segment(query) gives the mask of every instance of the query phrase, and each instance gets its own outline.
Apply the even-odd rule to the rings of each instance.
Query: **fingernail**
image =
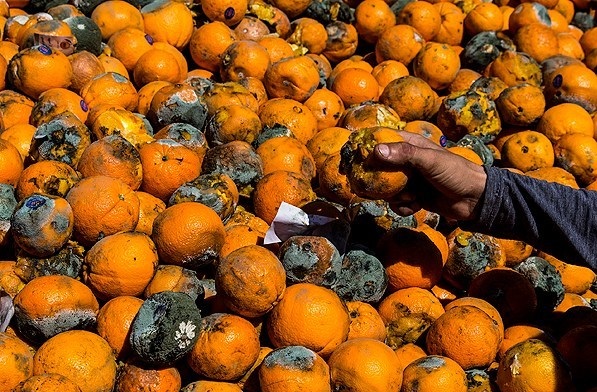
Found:
[[[376,146],[379,155],[384,158],[388,158],[390,154],[390,147],[385,144],[379,144]]]

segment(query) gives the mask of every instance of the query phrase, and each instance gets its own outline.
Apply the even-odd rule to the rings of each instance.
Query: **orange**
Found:
[[[0,332],[0,344],[3,348],[0,351],[0,361],[3,365],[0,368],[0,391],[5,392],[12,392],[17,385],[28,378],[33,375],[33,357],[35,350],[18,337],[5,332]]]
[[[139,213],[139,220],[135,228],[136,231],[151,235],[153,226],[153,222],[159,213],[163,211],[166,207],[166,204],[161,200],[146,192],[140,191],[135,191],[140,202]]]
[[[530,126],[536,124],[544,113],[546,105],[545,99],[541,88],[530,84],[523,83],[508,87],[501,92],[495,102],[500,118],[504,123],[516,126]]]
[[[19,248],[36,257],[48,257],[54,254],[62,248],[70,238],[73,230],[74,217],[72,209],[67,201],[60,197],[45,195],[35,194],[22,200],[16,207],[11,218],[11,230],[13,239]]]
[[[355,10],[355,26],[360,38],[371,44],[375,44],[380,34],[386,29],[395,25],[396,23],[396,17],[389,4],[382,0],[365,0],[358,4]]]
[[[222,22],[229,26],[233,26],[242,20],[248,9],[248,0],[227,0],[223,1],[209,0],[201,2],[201,8],[204,14],[209,20]]]
[[[493,3],[479,3],[469,12],[466,15],[464,19],[464,26],[467,32],[471,37],[481,32],[488,31],[498,31],[502,30],[503,24],[503,15],[497,4]]]
[[[314,351],[325,358],[329,356],[339,345],[347,339],[350,324],[350,320],[346,306],[336,293],[329,289],[309,283],[298,283],[288,287],[278,304],[272,309],[267,320],[267,333],[274,347],[280,347],[294,345],[301,345]]]
[[[221,56],[229,45],[236,41],[237,37],[233,30],[223,22],[215,21],[197,27],[192,35],[188,46],[190,55],[195,64],[204,69],[214,72],[219,70]]]
[[[30,98],[18,92],[11,90],[2,90],[0,93],[0,114],[2,114],[3,122],[5,129],[7,129],[16,124],[29,124],[29,119],[34,103]]]
[[[443,234],[427,225],[424,224],[412,229],[408,228],[398,229],[389,232],[381,238],[377,246],[378,256],[384,264],[388,278],[389,291],[394,291],[409,287],[417,287],[430,289],[440,280],[444,263],[446,262],[448,255],[448,244]]]
[[[395,60],[401,62],[407,67],[425,43],[425,39],[417,29],[407,24],[398,24],[383,31],[376,42],[375,49],[375,56],[378,63],[387,60]]]
[[[415,76],[407,75],[394,80],[387,84],[379,98],[379,102],[393,109],[402,121],[428,120],[436,110],[436,94],[429,84],[422,79]]]
[[[413,343],[408,343],[394,350],[395,353],[399,361],[399,372],[403,374],[405,368],[411,363],[418,359],[428,356],[423,349],[417,345]]]
[[[45,91],[39,95],[38,99],[32,109],[30,117],[30,123],[35,126],[39,126],[43,123],[47,122],[53,117],[66,111],[69,111],[77,117],[83,124],[87,119],[89,109],[82,97],[78,94],[65,88],[52,88]]]
[[[128,27],[119,30],[112,34],[107,43],[111,56],[117,59],[126,67],[127,71],[132,72],[139,58],[146,52],[152,48],[153,38],[142,30],[134,27]]]
[[[154,275],[158,262],[158,257],[155,245],[149,236],[143,233],[123,231],[103,238],[94,244],[85,255],[85,261],[86,269],[84,275],[86,283],[91,287],[99,298],[108,299],[123,295],[140,296]]]
[[[342,100],[345,106],[359,104],[365,101],[376,100],[379,94],[379,85],[373,75],[368,71],[358,68],[348,68],[343,70],[335,76],[331,85],[331,90],[337,94]]]
[[[131,188],[121,180],[106,176],[99,175],[85,178],[74,185],[65,196],[72,207],[75,219],[74,230],[74,235],[77,239],[86,244],[93,244],[105,236],[124,230],[134,230],[139,218],[139,199]]]
[[[207,124],[205,131],[206,137],[211,145],[219,145],[238,140],[244,141],[248,143],[253,143],[263,129],[258,114],[246,106],[235,104],[231,104],[218,109],[210,119]]]
[[[528,339],[511,347],[500,360],[497,375],[497,384],[502,392],[553,392],[566,390],[571,391],[575,390],[568,368],[555,349],[541,340],[535,339]]]
[[[110,48],[106,48],[98,57],[101,67],[103,67],[104,72],[113,72],[121,75],[126,79],[130,80],[130,75],[124,64],[117,58],[110,55]],[[84,83],[80,89],[82,89],[85,85]]]
[[[194,202],[183,202],[167,208],[156,217],[153,226],[152,238],[156,245],[158,252],[161,261],[170,264],[180,265],[187,268],[196,268],[210,263],[218,257],[219,252],[223,245],[225,236],[224,226],[220,218],[214,210],[200,203]]]
[[[544,113],[539,120],[537,127],[537,131],[543,133],[553,143],[560,139],[563,135],[571,133],[579,133],[591,136],[593,135],[593,120],[588,112],[580,105],[573,103],[562,103],[546,109]]]
[[[595,272],[589,268],[564,262],[544,252],[540,252],[539,257],[543,258],[556,268],[561,277],[565,292],[582,295],[590,289],[592,283],[596,280],[597,276]]]
[[[350,319],[350,323],[348,336],[347,340],[358,338],[369,338],[378,340],[384,343],[386,335],[386,330],[383,320],[375,308],[369,303],[358,301],[350,301],[346,303],[349,313]]]
[[[306,146],[295,138],[284,136],[270,138],[263,143],[255,150],[262,160],[263,168],[263,174],[266,175],[278,170],[283,170],[296,173],[310,180],[315,177],[316,171],[315,162],[311,154]]]
[[[0,138],[9,142],[17,148],[24,162],[28,155],[32,139],[34,135],[37,128],[32,125],[23,123],[13,125],[9,128],[5,128],[5,130],[0,133]]]
[[[439,32],[441,25],[441,16],[437,8],[430,3],[425,1],[414,1],[416,2],[407,3],[398,13],[396,17],[397,24],[406,24],[415,28],[421,35],[425,41],[430,41]]]
[[[219,392],[242,392],[242,390],[237,384],[225,382],[217,381],[203,380],[199,380],[201,381],[196,381],[189,384],[184,387],[185,392],[211,392],[215,390]]]
[[[320,88],[315,90],[311,96],[304,102],[305,105],[316,118],[318,131],[328,128],[336,126],[345,108],[343,101],[336,93],[326,88]],[[319,131],[315,136],[320,133]],[[309,142],[314,139],[312,138]]]
[[[324,359],[313,351],[303,346],[296,345],[279,348],[269,352],[264,358],[258,369],[258,375],[260,390],[263,392],[300,392],[306,389],[313,392],[327,392],[331,391],[329,366]]]
[[[153,98],[157,91],[164,87],[168,86],[172,86],[172,83],[165,81],[154,81],[146,84],[138,90],[138,103],[137,112],[145,116],[148,112]]]
[[[187,356],[187,362],[193,371],[207,378],[222,381],[231,381],[239,378],[247,372],[258,358],[260,350],[259,336],[257,331],[251,322],[239,316],[225,313],[214,313],[202,318],[196,332],[199,338]]]
[[[532,24],[525,25],[516,30],[513,40],[518,50],[526,53],[538,62],[540,62],[559,53],[558,39],[556,33],[551,27],[541,23],[530,23]]]
[[[535,23],[540,23],[549,27],[551,23],[547,9],[544,5],[538,2],[522,2],[515,7],[508,20],[509,32],[515,32],[523,26]]]
[[[144,52],[139,58],[133,70],[133,78],[136,85],[141,87],[151,82],[158,81],[164,81],[172,83],[176,83],[181,82],[186,75],[182,71],[175,56],[166,50],[158,49],[154,47]]]
[[[471,88],[472,84],[483,75],[473,70],[466,68],[461,68],[457,73],[455,78],[449,86],[447,90],[451,93]]]
[[[134,392],[142,385],[146,386],[150,385],[155,391],[164,392],[171,392],[180,391],[182,382],[179,370],[175,367],[168,367],[168,366],[156,368],[154,366],[148,365],[138,360],[134,360],[125,363],[119,372],[116,389],[119,392]]]
[[[122,107],[128,110],[132,110],[136,109],[138,101],[138,96],[137,91],[131,82],[126,78],[120,74],[113,72],[105,72],[94,77],[86,84],[81,89],[80,94],[87,104],[90,110],[101,104],[108,104]],[[118,0],[110,0],[113,1],[120,1]]]
[[[121,359],[129,355],[131,351],[129,340],[130,327],[135,316],[143,303],[141,299],[131,296],[118,296],[111,299],[101,307],[97,316],[97,332],[110,346],[117,359]]]
[[[162,200],[166,201],[177,188],[185,183],[194,179],[199,176],[201,168],[201,159],[194,151],[171,139],[159,139],[152,142],[144,144],[139,150],[143,174],[143,178],[141,186],[141,190],[145,191]]]
[[[99,4],[92,10],[90,17],[98,26],[101,32],[103,41],[106,41],[116,32],[125,28],[130,27],[136,28],[143,31],[144,27],[143,17],[139,9],[124,0],[109,0]]]
[[[561,67],[547,76],[544,81],[544,92],[548,106],[552,106],[561,103],[568,102],[578,104],[590,113],[597,110],[597,76],[594,71],[581,64],[569,64]]]
[[[346,143],[351,132],[345,128],[334,126],[320,130],[306,145],[313,157],[318,172],[326,159],[333,154],[340,152],[342,146]]]
[[[427,332],[426,341],[427,352],[433,355],[441,355],[446,356],[454,360],[465,370],[473,368],[483,368],[488,366],[494,361],[503,336],[503,325],[498,325],[485,311],[475,306],[463,305],[450,308],[433,323]],[[474,324],[474,328],[467,327]]]
[[[141,184],[142,178],[142,170],[140,157],[139,153],[131,143],[121,136],[117,134],[113,134],[105,137],[94,142],[84,150],[78,163],[77,168],[83,177],[89,177],[95,175],[104,175],[121,179],[134,190],[138,189]]]
[[[238,249],[219,260],[215,274],[215,282],[217,291],[228,308],[242,316],[252,318],[262,316],[269,312],[278,302],[282,296],[286,287],[286,272],[280,260],[270,251],[258,245],[249,245]]]
[[[223,81],[238,81],[246,77],[254,77],[258,79],[263,80],[266,72],[271,63],[269,55],[266,49],[258,43],[248,40],[238,40],[230,44],[221,55],[220,70],[220,75]]]
[[[290,44],[306,48],[308,53],[316,55],[320,54],[325,49],[328,36],[325,26],[320,22],[314,19],[306,17],[302,17],[293,20],[291,23],[292,34],[285,40]]]
[[[65,197],[72,186],[79,181],[80,176],[72,167],[65,163],[51,160],[46,160],[31,164],[22,172],[16,187],[16,196],[19,201],[35,193],[55,195],[56,196]]]
[[[293,172],[282,170],[277,170],[262,177],[257,183],[253,192],[254,208],[255,215],[267,222],[269,225],[273,221],[282,202],[300,207],[315,199],[316,195],[312,188],[308,179],[299,174]]]
[[[539,339],[552,346],[556,343],[554,339],[550,334],[539,328],[531,325],[519,324],[521,325],[513,325],[505,329],[504,334],[504,339],[501,344],[498,353],[498,357],[502,358],[511,347],[521,342],[531,339]]]
[[[33,99],[37,99],[42,92],[54,87],[67,88],[71,85],[71,81],[73,74],[72,66],[67,56],[60,51],[56,50],[44,45],[39,45],[24,49],[14,56],[9,63],[6,78],[15,88]]]
[[[597,179],[597,173],[595,173],[596,168],[594,166],[597,162],[592,158],[597,148],[597,141],[591,136],[579,133],[573,133],[562,136],[554,145],[555,161],[557,165],[562,167],[574,175],[580,185],[585,186],[591,183]]]
[[[144,5],[140,10],[143,18],[144,31],[150,35],[155,41],[168,43],[179,50],[185,49],[190,40],[194,30],[194,23],[193,14],[188,5],[184,2],[169,0],[166,0]]]
[[[402,375],[399,371],[399,360],[393,350],[384,343],[374,339],[366,338],[357,338],[346,341],[336,348],[328,360],[330,371],[332,390],[338,390],[369,391],[373,392],[396,391],[402,384]]]
[[[375,78],[378,83],[380,91],[380,95],[386,85],[390,82],[400,77],[409,75],[409,71],[407,67],[402,63],[396,60],[389,59],[391,60],[386,60],[379,63],[372,69],[371,73]]]
[[[311,111],[303,104],[293,99],[281,98],[274,98],[267,101],[260,109],[259,116],[264,126],[272,127],[277,124],[285,126],[290,130],[297,139],[303,143],[307,143],[317,132],[317,120]]]
[[[33,370],[35,375],[40,375],[46,373],[57,373],[70,379],[78,385],[82,392],[104,392],[111,391],[115,384],[117,366],[112,350],[106,341],[97,334],[82,330],[74,330],[61,333],[51,338],[41,345],[35,354]]]
[[[462,41],[464,33],[464,29],[463,27],[465,15],[461,8],[455,4],[450,2],[438,2],[433,4],[434,6],[439,12],[441,19],[441,24],[438,33],[434,36],[433,41],[453,45],[460,45]]]
[[[293,58],[297,57],[292,45],[288,41],[281,38],[281,37],[270,35],[268,34],[261,38],[257,41],[259,45],[265,48],[269,56],[270,64],[273,64],[282,60]],[[302,61],[306,59],[312,59],[309,57],[305,57],[307,58],[300,60]],[[297,56],[302,57],[304,56]]]
[[[467,391],[467,376],[463,369],[454,361],[448,357],[436,355],[429,355],[413,361],[404,369],[403,376],[403,382],[401,392],[430,392],[440,390],[455,392],[463,392]]]
[[[47,373],[29,377],[12,390],[12,392],[44,391],[49,392],[81,392],[81,389],[72,381],[66,377],[55,373]]]
[[[4,183],[16,186],[20,176],[24,168],[23,160],[17,147],[8,141],[0,138],[0,183]]]
[[[549,139],[543,134],[536,131],[527,130],[514,133],[504,144],[501,150],[501,156],[505,165],[518,169],[524,172],[541,168],[553,166],[555,161],[554,152],[554,148]]]
[[[304,102],[315,92],[319,85],[320,81],[320,75],[316,64],[311,58],[304,56],[300,56],[282,59],[271,63],[264,75],[263,81],[269,98],[289,98],[300,102]]]
[[[413,60],[413,72],[415,76],[420,78],[436,90],[442,90],[448,87],[454,80],[460,68],[460,60],[458,54],[454,51],[450,45],[431,42],[427,42],[417,54]]]

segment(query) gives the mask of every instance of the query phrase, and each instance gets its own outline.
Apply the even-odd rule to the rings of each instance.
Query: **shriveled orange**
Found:
[[[149,193],[163,200],[167,200],[176,189],[183,184],[196,178],[200,174],[201,168],[201,158],[191,149],[171,139],[159,139],[143,145],[139,150],[143,174],[143,180],[141,186],[141,190]]]
[[[296,57],[295,52],[292,45],[287,41],[280,37],[268,34],[258,40],[259,45],[265,48],[269,56],[271,65],[282,60],[288,59]]]
[[[522,83],[507,88],[503,90],[495,101],[498,112],[501,120],[505,123],[516,126],[529,126],[533,125],[541,118],[544,113],[546,105],[545,99],[541,88],[530,84]]]
[[[529,25],[533,23],[540,23],[549,27],[551,23],[546,7],[538,2],[521,2],[520,4],[516,5],[508,20],[509,32],[515,32],[520,28],[526,25]]]
[[[159,213],[163,211],[166,207],[165,202],[146,192],[140,191],[136,191],[136,194],[140,201],[139,214],[139,220],[135,228],[136,231],[151,235],[153,226],[153,222]]]
[[[97,317],[97,332],[110,346],[114,354],[117,359],[122,359],[126,357],[130,354],[131,350],[129,341],[130,329],[132,322],[138,311],[143,303],[143,300],[133,296],[118,296],[111,299],[100,308]]]
[[[315,91],[318,87],[320,82],[320,75],[316,64],[311,58],[304,56],[299,56],[282,59],[271,64],[265,73],[263,79],[264,85],[270,98],[286,98],[293,99],[300,102],[305,102]]]
[[[216,259],[223,245],[225,236],[224,226],[220,218],[214,210],[200,203],[194,202],[183,202],[167,208],[155,218],[151,237],[156,244],[160,260],[166,263],[180,265],[189,268],[196,268],[210,263]]]
[[[309,54],[320,54],[325,49],[328,36],[325,26],[320,22],[314,19],[307,17],[295,18],[291,23],[291,27],[292,31],[290,35],[286,40],[287,42],[307,49]]]
[[[188,294],[192,298],[197,299],[199,292],[203,287],[200,283],[196,272],[176,265],[166,264],[160,264],[157,269],[156,272],[150,282],[146,287],[143,296],[148,298],[157,293],[166,291],[181,292]]]
[[[265,221],[269,224],[273,221],[282,202],[300,207],[315,199],[316,195],[312,188],[309,180],[301,175],[293,172],[282,170],[278,170],[262,177],[257,183],[253,192],[254,211],[257,216]]]
[[[306,388],[310,391],[315,392],[326,392],[331,391],[329,366],[323,358],[312,350],[303,346],[297,345],[274,349],[266,355],[258,369],[258,379],[261,392],[300,392]]]
[[[115,358],[108,343],[97,334],[83,330],[74,330],[61,333],[51,338],[41,345],[35,354],[33,370],[35,375],[47,373],[57,373],[70,379],[78,385],[82,392],[98,392],[111,391],[115,384],[117,368]]]
[[[378,250],[378,256],[384,264],[388,278],[389,291],[394,291],[409,287],[416,287],[431,289],[441,278],[443,266],[448,256],[448,244],[443,234],[429,226],[424,224],[415,228],[396,229],[387,233],[380,241],[377,246]]]
[[[278,302],[283,295],[286,285],[286,273],[280,260],[270,251],[259,245],[249,245],[236,250],[221,259],[216,267],[215,282],[218,295],[222,295],[224,302],[228,308],[242,316],[252,318],[262,316],[271,310]]]
[[[189,7],[186,3],[172,0],[165,0],[144,5],[140,10],[143,18],[144,30],[147,33],[156,41],[165,42],[175,47],[179,50],[185,49],[190,40],[194,30],[194,25],[193,14]]]
[[[222,55],[228,46],[237,40],[236,33],[222,21],[213,21],[197,27],[192,35],[188,46],[190,55],[196,65],[212,72],[218,71]]]
[[[3,365],[0,369],[0,391],[5,392],[11,392],[23,381],[33,375],[33,357],[35,349],[18,337],[6,332],[0,332],[0,343],[2,347],[0,351],[0,360]]]
[[[67,193],[66,198],[72,207],[75,219],[74,234],[77,239],[86,244],[93,244],[105,236],[124,230],[134,230],[139,218],[139,199],[131,188],[121,180],[106,176],[99,175],[85,178],[75,184]]]
[[[281,98],[274,98],[267,101],[260,109],[259,116],[263,125],[272,127],[277,124],[285,126],[290,130],[297,139],[303,143],[307,143],[317,132],[317,120],[311,111],[302,103],[293,99]]]
[[[460,7],[453,3],[449,2],[438,2],[433,4],[440,14],[441,20],[441,24],[438,33],[434,36],[433,41],[453,45],[460,45],[464,35],[464,22],[465,14]]]
[[[219,145],[238,140],[244,141],[248,143],[253,143],[262,130],[262,124],[257,113],[251,109],[245,106],[237,104],[231,104],[218,109],[208,121],[205,131],[206,138],[211,145]]]
[[[348,301],[346,303],[350,318],[350,323],[348,337],[347,339],[366,338],[375,339],[384,342],[386,335],[386,330],[383,320],[375,308],[371,304],[360,301]]]
[[[365,0],[357,5],[355,9],[355,27],[361,39],[371,44],[375,44],[381,33],[388,28],[394,26],[396,23],[396,17],[389,4],[382,0]]]
[[[126,78],[120,74],[113,72],[106,72],[96,76],[81,88],[80,94],[87,104],[90,110],[101,104],[109,104],[123,107],[128,110],[135,110],[138,103],[138,96],[137,91],[133,84]],[[112,0],[116,2],[121,0]]]
[[[110,55],[121,61],[128,71],[132,72],[139,58],[146,52],[152,48],[153,41],[153,37],[148,34],[143,30],[133,27],[126,27],[113,33],[107,42],[107,45],[110,49]]]
[[[318,193],[322,196],[331,201],[347,206],[356,195],[351,188],[349,181],[346,174],[341,173],[340,167],[341,163],[341,155],[340,151],[337,151],[328,156],[319,167],[317,172],[318,176],[319,189]]]
[[[3,122],[5,129],[9,128],[16,124],[28,124],[31,112],[35,102],[23,94],[13,90],[6,89],[1,91],[0,92],[0,113],[2,114]]]
[[[581,46],[577,38],[571,33],[566,30],[566,32],[561,32],[556,35],[558,43],[558,54],[581,60],[581,61],[585,59],[585,55]],[[592,69],[591,65],[587,65]]]
[[[239,378],[247,372],[258,358],[260,350],[259,336],[255,327],[246,319],[236,315],[224,313],[214,313],[202,318],[196,332],[200,336],[187,357],[187,362],[193,371],[207,378],[223,381],[231,381]]]
[[[526,53],[538,62],[540,62],[559,53],[558,39],[556,33],[551,27],[541,23],[530,23],[532,24],[525,25],[516,30],[513,39],[517,49]]]
[[[79,92],[82,87],[92,78],[106,71],[106,70],[97,55],[83,49],[82,51],[76,52],[69,56],[69,60],[73,69],[73,75],[70,89],[75,92]]]
[[[379,102],[386,105],[394,110],[402,121],[427,120],[436,112],[436,94],[428,83],[422,79],[415,76],[403,76],[388,83],[380,95]]]
[[[535,339],[528,339],[511,347],[504,355],[500,361],[497,373],[497,384],[502,392],[545,392],[565,390],[575,390],[570,373],[565,363],[557,353],[555,349],[541,340]]]
[[[95,7],[91,13],[90,18],[99,26],[103,40],[108,40],[112,35],[118,31],[128,27],[136,28],[140,30],[144,30],[144,26],[143,17],[139,9],[131,4],[123,0],[108,0]]]
[[[367,338],[357,338],[346,341],[336,348],[328,360],[330,371],[332,390],[357,390],[377,392],[396,390],[402,385],[402,374],[399,370],[399,360],[391,348],[379,340]]]
[[[564,288],[566,292],[582,295],[586,292],[597,278],[596,273],[592,270],[590,268],[565,262],[551,255],[541,251],[538,256],[543,258],[556,268],[561,277]]]
[[[318,131],[328,128],[336,126],[345,108],[343,101],[336,93],[326,88],[320,88],[315,90],[311,96],[304,102],[305,106],[309,109],[316,118]]]
[[[468,390],[466,373],[458,364],[458,363],[447,357],[439,355],[429,355],[411,362],[404,370],[403,375],[402,392],[431,392],[439,389],[442,390],[457,392],[464,392]]]
[[[13,57],[8,65],[6,76],[7,81],[19,91],[36,100],[42,92],[54,87],[67,88],[71,85],[71,81],[73,74],[72,66],[67,56],[60,51],[44,45],[38,45],[23,50]]]
[[[0,138],[0,183],[5,183],[16,186],[24,169],[23,159],[17,147],[15,146],[9,141]]]
[[[152,100],[157,91],[164,87],[168,86],[172,86],[172,83],[165,81],[154,81],[146,84],[138,90],[138,101],[137,112],[145,116],[149,110]]]
[[[425,44],[425,40],[422,34],[414,27],[408,24],[398,24],[383,31],[376,42],[375,49],[375,55],[378,63],[387,60],[394,60],[402,62],[407,67]]]
[[[316,133],[314,137],[309,140],[306,145],[314,159],[316,167],[318,171],[328,157],[336,153],[340,152],[342,146],[346,143],[351,132],[348,129],[340,127],[332,126],[323,129]]]
[[[581,106],[590,113],[597,110],[597,76],[594,71],[581,64],[569,64],[561,67],[547,76],[544,81],[544,92],[548,106],[551,106],[566,102],[575,103]]]
[[[139,296],[153,277],[158,263],[158,257],[155,245],[147,234],[133,231],[125,231],[106,236],[94,244],[85,255],[85,262],[86,268],[84,276],[86,282],[94,291],[99,298],[108,299],[124,295]]]
[[[339,345],[347,339],[350,322],[350,318],[346,306],[336,293],[329,289],[309,283],[298,283],[287,287],[285,292],[278,304],[272,309],[267,320],[267,333],[274,347],[281,347],[291,345],[301,345],[309,348],[325,358],[329,356]]]

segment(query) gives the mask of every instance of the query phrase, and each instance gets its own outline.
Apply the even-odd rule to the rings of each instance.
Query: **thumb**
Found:
[[[376,160],[392,166],[407,166],[426,172],[433,166],[439,152],[434,149],[422,148],[406,142],[398,142],[396,143],[382,143],[375,146],[374,153]]]

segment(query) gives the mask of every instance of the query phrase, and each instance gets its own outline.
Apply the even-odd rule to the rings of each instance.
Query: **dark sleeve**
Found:
[[[521,240],[566,262],[590,267],[597,271],[597,196],[597,192],[573,188],[563,185],[536,179],[499,168],[491,167],[486,169],[487,175],[487,182],[485,191],[480,202],[479,218],[474,222],[461,222],[460,226],[465,230],[483,232],[497,237]]]

